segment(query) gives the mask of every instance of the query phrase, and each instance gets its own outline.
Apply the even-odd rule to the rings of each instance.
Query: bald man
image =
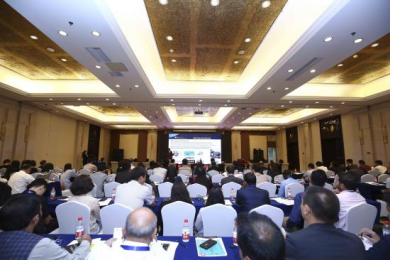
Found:
[[[143,207],[133,211],[128,215],[123,233],[124,239],[122,240],[118,240],[112,239],[106,242],[97,243],[89,255],[88,259],[128,259],[173,259],[177,243],[158,241],[156,240],[157,226],[157,217],[149,208]],[[163,244],[170,244],[166,251],[164,248]]]

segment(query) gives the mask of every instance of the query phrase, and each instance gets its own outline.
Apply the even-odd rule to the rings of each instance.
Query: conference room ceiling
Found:
[[[261,6],[260,1],[236,0],[222,0],[218,6],[213,6],[208,0],[193,1],[179,0],[171,1],[166,5],[162,5],[158,0],[144,0],[166,77],[170,80],[216,81],[236,81],[240,76],[273,23],[280,13],[287,0],[272,0],[269,7]]]
[[[213,6],[210,0],[170,1],[164,5],[156,0],[119,2],[115,0],[95,1],[67,0],[51,1],[47,0],[19,1],[6,0],[0,3],[0,95],[36,105],[46,110],[113,128],[148,129],[152,128],[221,129],[253,129],[272,130],[345,112],[389,99],[390,10],[388,0],[254,1],[224,0]],[[37,36],[37,40],[30,39],[31,35]],[[62,57],[68,58],[66,62],[60,61]],[[205,114],[194,114],[200,110]],[[51,47],[55,52],[46,51]]]

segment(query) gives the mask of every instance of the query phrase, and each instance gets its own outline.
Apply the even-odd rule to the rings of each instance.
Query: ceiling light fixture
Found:
[[[170,54],[171,53],[174,53],[174,49],[169,49]]]
[[[109,98],[105,98],[106,102],[107,101],[111,100]]]
[[[162,5],[167,5],[168,4],[168,0],[159,0],[159,3]]]
[[[52,101],[53,99],[54,98],[49,98],[49,101]]]
[[[81,98],[77,98],[78,101],[81,101]]]
[[[344,65],[341,63],[336,66],[341,67]]]
[[[118,88],[121,86],[118,84],[116,84],[115,87]]]
[[[63,62],[67,62],[67,59],[65,58],[61,58],[59,59]]]
[[[61,30],[57,32],[62,36],[65,37],[68,35],[65,31]]]
[[[170,99],[171,102],[175,101],[173,100],[175,99]]]
[[[316,100],[315,104],[319,104],[321,102],[317,101]]]
[[[284,105],[279,106],[282,108],[283,108],[286,106]]]
[[[239,64],[239,60],[236,60],[232,63],[236,64]]]
[[[324,41],[325,42],[330,42],[333,38],[330,36],[329,36],[325,38]]]
[[[94,66],[98,69],[101,69],[101,66],[99,65]]]
[[[167,37],[166,35],[166,40],[171,41],[173,40],[173,37],[169,35]]]
[[[174,63],[176,62],[176,59],[171,59],[171,62]]]
[[[55,52],[55,49],[54,49],[50,47],[49,47],[45,49],[49,52]]]
[[[346,104],[344,103],[346,102],[341,102],[342,105]]]
[[[358,38],[354,40],[354,43],[357,44],[362,42],[364,40],[362,38]]]
[[[288,69],[288,72],[291,73],[295,70],[293,69]]]
[[[375,42],[377,43],[374,43],[370,46],[373,48],[379,46],[379,43]]]
[[[271,1],[267,0],[266,0],[264,1],[263,1],[261,5],[263,9],[264,8],[268,8],[271,4]]]
[[[113,106],[116,106],[116,103],[112,103]]]
[[[240,50],[239,49],[238,54],[241,55],[245,54],[245,51],[244,50]]]
[[[286,91],[290,89],[287,87],[284,88],[285,92]]]
[[[356,54],[354,55],[353,56],[354,59],[358,58],[358,55]]]
[[[311,68],[310,73],[315,73],[316,71],[316,69],[312,69]]]
[[[293,102],[294,101],[289,101],[289,104],[292,104]]]
[[[30,35],[30,38],[34,40],[38,40],[38,37],[34,35]]]
[[[139,88],[139,85],[137,84],[134,85],[135,88]]]
[[[249,37],[245,39],[244,42],[247,43],[251,42],[251,37],[250,39]]]
[[[100,35],[100,33],[96,31],[92,31],[92,35],[96,37],[99,37]]]
[[[212,6],[216,7],[217,6],[219,5],[220,1],[218,0],[211,0],[211,2],[210,2]]]
[[[330,107],[329,105],[329,108],[333,108],[332,104]]]
[[[272,89],[270,86],[268,87],[267,88],[268,91]]]

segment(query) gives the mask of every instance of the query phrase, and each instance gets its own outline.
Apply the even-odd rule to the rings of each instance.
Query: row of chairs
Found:
[[[391,177],[387,174],[382,174],[377,177],[371,174],[366,174],[361,176],[361,182],[364,183],[375,182],[382,183],[386,183],[386,181]]]

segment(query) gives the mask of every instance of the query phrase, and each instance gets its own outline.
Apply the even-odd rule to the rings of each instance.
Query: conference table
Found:
[[[178,242],[178,245],[175,253],[174,260],[239,260],[239,250],[237,246],[233,246],[232,239],[231,237],[223,237],[222,239],[228,256],[220,257],[199,257],[197,251],[195,241],[195,237],[190,238],[189,242],[184,243],[181,236],[158,236],[158,240]],[[68,245],[72,241],[74,240],[74,234],[49,234],[44,236],[52,239],[56,241],[56,243],[63,247]],[[113,237],[110,235],[100,234],[102,235],[90,235],[93,239],[97,238],[101,238],[101,240],[107,240]]]

